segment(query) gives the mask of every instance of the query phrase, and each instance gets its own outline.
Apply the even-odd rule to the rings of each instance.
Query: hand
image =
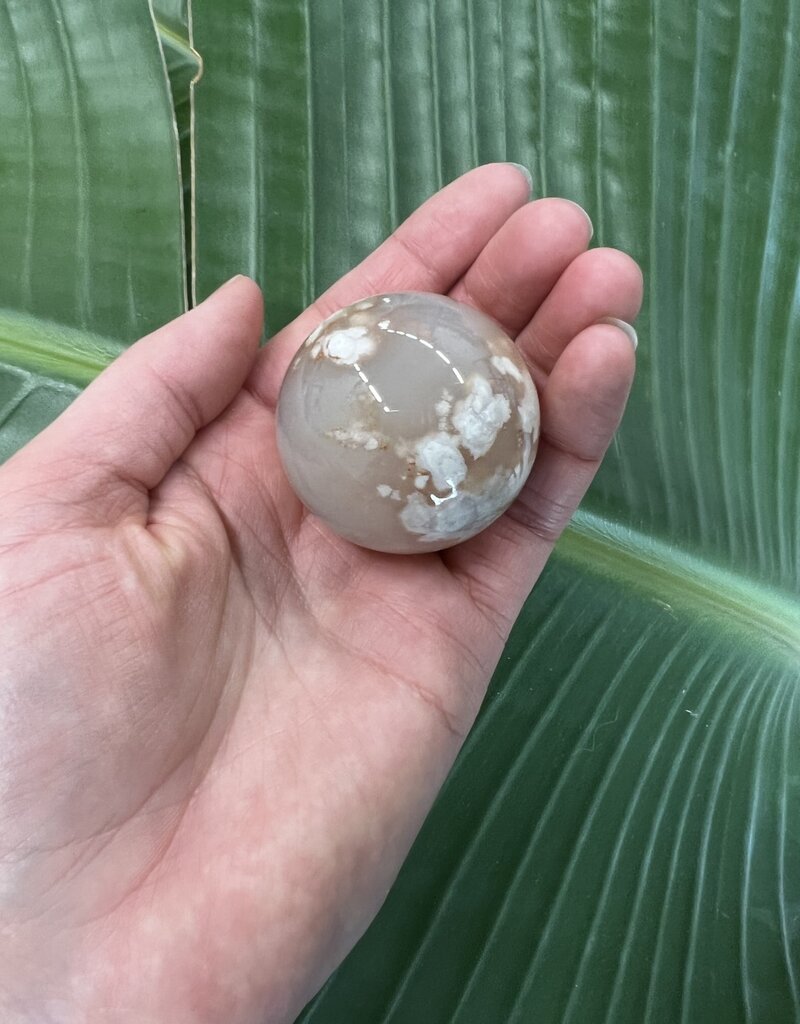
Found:
[[[600,319],[634,320],[641,301],[641,275],[629,257],[612,250],[586,251],[591,227],[578,207],[557,198],[528,203],[528,184],[511,164],[477,168],[432,198],[387,241],[259,352],[262,298],[251,280],[235,278],[193,311],[135,345],[101,375],[59,419],[0,469],[0,1003],[3,1021],[289,1022],[358,939],[382,901],[471,724],[516,615],[597,467],[621,416],[634,370],[634,349],[625,331]],[[335,537],[299,504],[286,483],[275,449],[274,410],[283,373],[299,343],[324,316],[364,295],[396,290],[442,291],[485,310],[518,339],[541,393],[543,436],[532,478],[514,507],[484,534],[441,554],[398,557],[366,552]]]

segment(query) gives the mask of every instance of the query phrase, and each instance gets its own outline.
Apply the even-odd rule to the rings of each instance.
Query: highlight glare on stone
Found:
[[[493,320],[471,308],[438,294],[396,293],[362,300],[332,315],[307,338],[288,371],[280,393],[277,422],[279,451],[290,483],[303,503],[341,536],[361,546],[380,551],[405,553],[441,550],[469,538],[493,522],[517,496],[530,472],[539,439],[539,403],[533,382],[518,349]]]

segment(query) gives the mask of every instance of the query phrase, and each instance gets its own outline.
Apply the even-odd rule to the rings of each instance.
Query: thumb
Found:
[[[197,432],[220,414],[238,393],[253,363],[260,340],[263,318],[261,291],[253,281],[241,276],[231,279],[196,308],[139,341],[109,366],[58,419],[24,448],[6,466],[24,463],[28,471],[35,465],[44,474],[55,474],[67,500],[108,488],[109,481],[120,480],[147,491],[155,487],[189,445]]]

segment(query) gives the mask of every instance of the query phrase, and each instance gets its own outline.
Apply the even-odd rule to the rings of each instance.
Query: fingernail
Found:
[[[245,275],[241,274],[237,274],[225,282],[216,291],[221,291],[226,289],[232,285],[237,282],[245,279]]]
[[[594,229],[592,221],[588,213],[581,205],[574,201],[565,198],[564,201],[572,205],[581,212],[588,222],[590,234],[590,241],[594,235]]]
[[[207,301],[230,287],[236,282],[244,279],[245,275],[237,274],[225,282],[208,295],[203,301],[203,302]]]
[[[509,165],[517,169],[527,182],[528,186],[529,195],[531,195],[533,190],[533,181],[531,172],[522,164],[512,162],[508,162]]]
[[[638,346],[638,338],[637,333],[631,325],[620,319],[612,317],[606,317],[597,322],[601,324],[608,324],[616,327],[622,331],[629,339],[635,352]]]

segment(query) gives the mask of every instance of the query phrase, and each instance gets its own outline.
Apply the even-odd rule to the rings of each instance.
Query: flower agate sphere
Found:
[[[539,434],[539,407],[535,386],[515,345],[491,319],[469,307],[437,294],[399,293],[364,299],[332,315],[310,335],[293,361],[282,386],[278,407],[278,446],[289,481],[302,502],[341,536],[368,549],[399,553],[435,551],[463,541],[488,526],[514,501],[531,470]]]

